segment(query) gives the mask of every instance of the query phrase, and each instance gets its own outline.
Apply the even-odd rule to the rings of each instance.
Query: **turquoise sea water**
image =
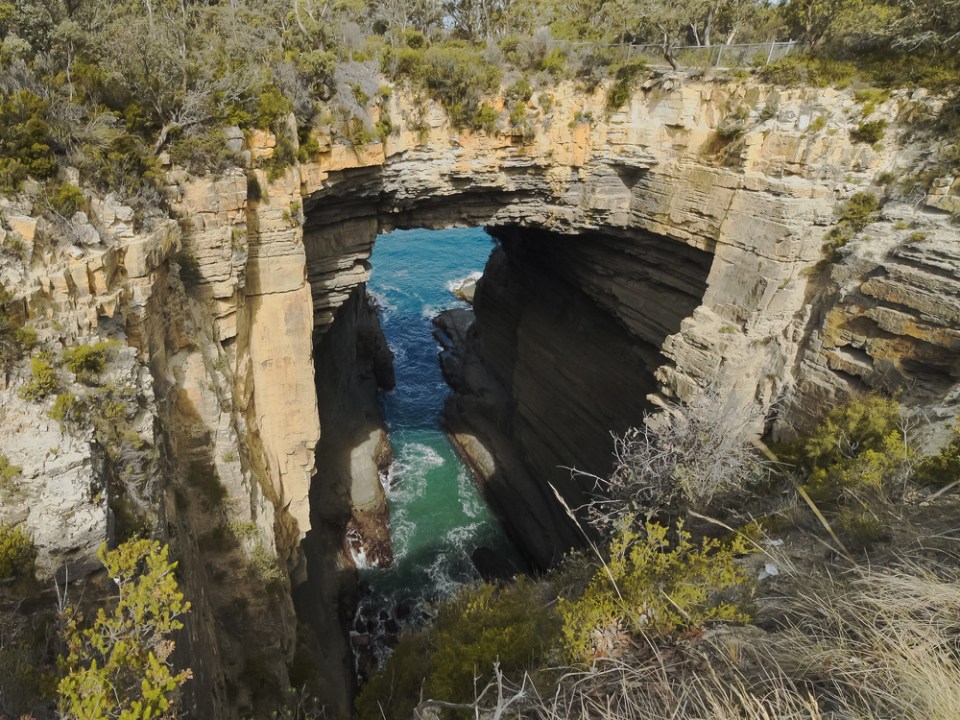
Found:
[[[465,305],[451,294],[453,282],[481,272],[493,247],[492,239],[480,228],[469,229],[397,231],[378,237],[371,260],[373,269],[368,289],[379,304],[383,329],[394,356],[397,388],[382,397],[395,460],[384,482],[389,503],[394,562],[388,569],[361,568],[361,580],[368,590],[361,604],[361,613],[393,614],[398,606],[417,607],[425,600],[447,595],[463,584],[478,577],[469,557],[476,548],[487,547],[509,555],[513,554],[495,517],[481,498],[466,467],[461,462],[440,427],[441,411],[449,390],[441,375],[431,319],[443,309]]]

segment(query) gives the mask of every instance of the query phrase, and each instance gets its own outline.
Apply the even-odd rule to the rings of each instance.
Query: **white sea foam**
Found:
[[[475,271],[462,278],[451,280],[446,283],[446,287],[448,291],[454,294],[466,283],[470,281],[478,281],[482,276],[482,271]]]

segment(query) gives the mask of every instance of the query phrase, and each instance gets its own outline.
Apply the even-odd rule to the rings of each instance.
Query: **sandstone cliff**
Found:
[[[558,465],[603,473],[610,433],[642,420],[642,412],[664,397],[689,398],[709,384],[720,388],[761,431],[790,433],[823,407],[860,388],[902,389],[904,401],[944,421],[957,415],[960,231],[949,218],[960,209],[958,179],[940,176],[928,191],[905,199],[877,180],[914,173],[936,158],[938,142],[907,134],[898,116],[936,109],[936,98],[899,92],[873,112],[893,124],[878,147],[855,142],[850,133],[862,113],[852,94],[825,90],[777,90],[755,82],[670,75],[649,80],[620,111],[607,112],[603,87],[588,95],[567,84],[534,94],[527,107],[528,126],[491,135],[455,132],[439,105],[398,90],[387,107],[397,129],[383,143],[350,148],[316,131],[319,154],[272,179],[254,167],[200,179],[168,166],[171,215],[136,219],[133,209],[88,191],[89,214],[59,224],[42,218],[27,196],[1,202],[2,233],[20,249],[3,257],[0,274],[48,351],[107,336],[119,342],[104,380],[116,385],[123,440],[113,455],[96,440],[93,420],[66,429],[48,418],[52,398],[37,404],[17,396],[30,375],[25,361],[9,371],[2,388],[2,451],[23,470],[18,499],[3,499],[0,521],[23,521],[38,540],[44,572],[91,570],[97,544],[113,537],[120,508],[174,545],[194,607],[188,634],[197,711],[207,717],[234,717],[260,710],[273,685],[283,687],[296,633],[288,582],[301,585],[310,569],[328,579],[328,603],[349,602],[350,549],[336,534],[384,514],[376,472],[387,451],[370,400],[378,382],[388,385],[385,354],[364,310],[363,290],[376,233],[395,227],[485,224],[502,241],[477,292],[475,327],[461,332],[472,352],[458,360],[465,373],[448,372],[459,394],[451,401],[450,427],[537,564],[577,539],[546,480],[576,506],[587,486]],[[888,198],[878,218],[824,265],[824,237],[846,199],[864,190]],[[305,561],[299,543],[323,521],[322,497],[339,503],[321,558]],[[252,166],[275,152],[269,133],[253,132],[243,141]],[[344,713],[349,679],[330,676],[329,700]],[[86,393],[67,373],[63,388]],[[320,602],[308,592],[297,603]]]

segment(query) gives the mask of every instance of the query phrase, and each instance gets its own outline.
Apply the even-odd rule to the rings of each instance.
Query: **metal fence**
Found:
[[[764,66],[802,48],[802,43],[795,41],[778,42],[772,41],[765,43],[741,44],[725,44],[706,46],[676,46],[672,48],[674,58],[681,67],[712,67],[729,68],[755,66]],[[643,58],[653,65],[667,65],[661,46],[654,44],[615,44],[575,43],[579,49],[602,48],[620,62],[629,61],[636,58]]]

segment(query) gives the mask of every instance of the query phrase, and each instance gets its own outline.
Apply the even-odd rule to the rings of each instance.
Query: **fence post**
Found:
[[[718,47],[717,59],[716,60],[715,67],[719,67],[722,54],[724,46],[725,45],[721,44]]]
[[[764,66],[768,65],[771,61],[775,44],[775,42],[771,41],[767,59]]]
[[[631,62],[633,44],[631,42],[628,46],[627,60],[626,61],[628,65]]]

